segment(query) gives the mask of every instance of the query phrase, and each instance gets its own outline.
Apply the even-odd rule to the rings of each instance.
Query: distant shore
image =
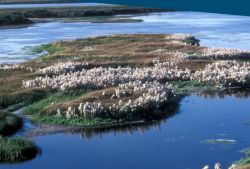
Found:
[[[36,19],[63,18],[73,18],[99,16],[109,16],[118,15],[135,14],[144,13],[159,12],[163,12],[172,11],[170,10],[157,9],[147,8],[136,7],[120,6],[117,5],[113,6],[105,6],[102,5],[98,6],[93,6],[65,7],[47,7],[37,8],[39,7],[33,8],[9,8],[5,9],[5,8],[1,9],[0,14],[0,26],[12,25],[29,24],[35,22],[32,20]]]

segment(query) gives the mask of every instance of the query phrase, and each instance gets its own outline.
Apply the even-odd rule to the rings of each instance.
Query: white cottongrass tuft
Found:
[[[155,81],[153,82],[147,82],[143,83],[140,81],[119,85],[115,91],[114,95],[115,99],[114,103],[110,105],[104,105],[99,102],[88,102],[80,103],[77,109],[72,107],[68,107],[68,109],[64,110],[57,109],[57,112],[55,116],[71,118],[77,117],[81,117],[89,119],[89,118],[104,117],[110,117],[118,119],[121,117],[125,117],[127,119],[131,119],[135,117],[140,115],[144,110],[155,110],[159,109],[162,105],[174,97],[175,97],[174,93],[174,89],[171,85],[165,84],[161,84]],[[119,99],[129,96],[134,95],[132,94],[139,91],[140,95],[133,100],[124,101]]]
[[[88,63],[74,62],[59,62],[53,65],[42,69],[38,69],[36,72],[36,73],[43,74],[54,74],[58,75],[61,74],[65,74],[73,72],[79,71],[87,67],[88,67]]]
[[[186,58],[191,59],[198,59],[215,60],[225,60],[242,59],[250,59],[250,52],[246,50],[237,49],[223,48],[204,48],[201,52],[201,54],[197,54],[197,53],[190,55]]]
[[[210,82],[216,84],[218,88],[233,87],[237,87],[250,86],[250,63],[244,62],[245,63],[241,63],[234,61],[219,61],[211,64],[208,64],[204,70],[196,71],[193,75],[191,79],[200,81],[201,82]]]

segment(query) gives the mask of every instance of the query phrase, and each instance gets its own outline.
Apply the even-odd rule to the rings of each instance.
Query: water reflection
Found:
[[[217,98],[222,99],[224,99],[226,97],[232,96],[239,99],[245,99],[249,97],[250,95],[250,91],[249,89],[245,90],[247,89],[242,90],[244,89],[240,90],[226,90],[214,92],[201,92],[195,93],[199,96],[201,96],[207,99]]]
[[[25,137],[31,138],[43,135],[47,135],[59,133],[66,133],[70,135],[73,134],[80,134],[81,139],[90,139],[94,137],[97,137],[102,138],[103,135],[110,134],[113,136],[116,136],[120,134],[126,134],[133,135],[133,133],[138,132],[143,133],[153,128],[159,130],[162,123],[167,123],[168,119],[174,116],[179,112],[180,104],[179,104],[182,98],[178,98],[177,101],[174,101],[167,104],[165,109],[160,113],[162,115],[157,117],[157,120],[153,120],[145,122],[146,121],[139,121],[113,125],[102,127],[86,127],[82,128],[78,127],[74,127],[54,126],[48,125],[36,126],[38,127],[32,129],[26,133],[24,133]]]
[[[84,129],[76,131],[71,130],[55,134],[47,134],[37,137],[33,137],[34,142],[42,149],[42,155],[35,159],[26,163],[15,165],[1,165],[0,169],[29,169],[34,168],[38,169],[71,168],[77,169],[88,168],[95,168],[110,169],[117,165],[121,169],[133,168],[140,169],[149,169],[156,168],[160,169],[171,168],[177,169],[192,168],[201,168],[206,164],[213,166],[218,160],[225,169],[232,164],[232,162],[241,158],[245,155],[238,152],[249,146],[250,139],[249,130],[249,126],[244,124],[250,117],[249,109],[250,97],[243,99],[246,95],[241,91],[237,92],[232,92],[227,95],[219,93],[213,93],[214,95],[225,96],[224,100],[215,98],[209,99],[193,94],[182,99],[178,111],[163,119],[165,120],[154,121],[150,123],[111,127],[103,129]],[[230,140],[236,140],[235,144],[205,144],[201,142],[205,140],[215,140],[215,142],[222,142]],[[232,94],[235,93],[237,97]]]
[[[133,124],[124,126],[119,126],[104,128],[89,128],[81,129],[79,132],[81,138],[84,139],[90,139],[94,137],[97,137],[101,139],[104,135],[109,134],[116,136],[121,134],[125,134],[132,135],[136,132],[142,133],[142,134],[152,128],[159,130],[160,130],[160,126],[162,122],[163,121],[153,121],[155,122]],[[164,121],[166,121],[165,119]]]

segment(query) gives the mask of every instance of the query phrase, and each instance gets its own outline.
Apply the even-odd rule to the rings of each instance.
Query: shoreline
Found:
[[[65,132],[72,132],[84,130],[86,133],[96,131],[118,128],[126,128],[126,126],[145,125],[149,123],[156,123],[166,119],[178,111],[181,98],[186,94],[202,91],[220,91],[237,87],[246,89],[249,85],[248,75],[250,68],[249,62],[242,62],[242,58],[250,60],[250,52],[240,50],[203,47],[199,45],[199,40],[190,35],[182,34],[122,34],[120,35],[102,36],[66,41],[61,41],[39,46],[33,49],[34,54],[47,51],[45,55],[24,63],[11,65],[0,65],[0,88],[0,106],[6,109],[12,109],[24,107],[24,115],[38,122],[43,122],[43,124],[35,123],[36,127],[25,135],[25,133],[20,135],[29,138],[49,134]],[[242,77],[234,76],[235,72],[241,72]]]
[[[27,22],[34,23],[36,23],[37,20],[44,21],[52,19],[59,19],[63,18],[72,19],[77,17],[79,19],[85,19],[82,17],[98,17],[102,16],[103,17],[119,15],[136,14],[142,14],[156,12],[170,12],[173,10],[153,9],[151,8],[133,7],[114,5],[108,5],[104,6],[100,5],[101,6],[79,6],[69,7],[65,6],[59,7],[51,7],[29,8],[6,8],[1,9],[0,14],[0,27],[7,26],[27,24]],[[125,19],[124,22],[126,22]]]

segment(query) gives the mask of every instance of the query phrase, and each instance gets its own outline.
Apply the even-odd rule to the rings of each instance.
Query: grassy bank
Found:
[[[33,49],[34,54],[46,50],[49,54],[22,64],[24,68],[41,69],[53,65],[54,63],[67,61],[88,62],[87,70],[99,66],[106,67],[116,67],[120,66],[141,67],[153,67],[152,61],[156,59],[162,60],[169,59],[173,59],[172,55],[168,53],[151,52],[163,47],[173,52],[179,50],[184,52],[195,51],[199,51],[201,47],[190,45],[177,44],[165,39],[165,35],[119,35],[115,36],[106,36],[83,39],[79,39],[74,41],[65,41],[38,46]],[[106,107],[118,101],[117,99],[113,100],[110,97],[114,91],[113,87],[100,90],[75,89],[67,91],[62,91],[42,89],[24,89],[19,82],[24,80],[28,80],[35,77],[39,74],[21,69],[19,69],[19,78],[16,80],[15,69],[3,71],[2,82],[10,76],[13,77],[13,81],[3,83],[2,91],[6,90],[4,86],[10,86],[10,92],[3,94],[0,98],[1,106],[7,108],[12,105],[24,102],[26,106],[24,110],[26,114],[31,115],[33,120],[40,123],[47,123],[61,125],[66,125],[89,126],[118,124],[141,120],[160,119],[176,111],[176,103],[165,103],[169,106],[163,105],[160,115],[155,109],[141,110],[142,113],[135,113],[132,118],[129,116],[118,116],[108,115],[105,117],[86,118],[80,117],[69,119],[65,117],[56,117],[57,109],[65,110],[70,106],[75,107],[82,102],[94,101],[106,104]],[[182,83],[177,81],[172,84],[182,86],[182,91],[186,90],[190,91],[197,87],[197,84],[190,82]],[[209,62],[196,62],[194,67],[194,63],[185,63],[180,67],[189,67],[195,69],[202,67]],[[135,99],[141,95],[141,93],[136,93],[131,96],[122,98],[124,102]],[[189,39],[182,43],[193,44],[197,43],[196,39]],[[25,92],[25,98],[17,94]],[[106,92],[106,97],[102,96],[102,92]],[[165,107],[169,110],[162,111]],[[194,84],[191,89],[190,84]]]
[[[31,20],[24,16],[19,14],[13,13],[6,14],[4,13],[0,13],[0,26],[3,25],[12,25],[27,24],[31,24],[32,22]]]
[[[22,128],[23,124],[23,122],[21,118],[15,115],[9,113],[3,112],[0,111],[0,163],[12,163],[21,162],[32,159],[33,158],[38,154],[39,150],[35,145],[34,143],[28,140],[19,138],[11,138],[5,137],[11,135],[15,133],[20,129]]]
[[[69,41],[62,41],[39,46],[33,49],[33,53],[39,53],[45,51],[49,53],[28,62],[20,64],[18,68],[14,68],[10,67],[0,71],[0,94],[0,106],[6,108],[12,108],[21,103],[25,106],[24,112],[32,118],[36,122],[60,125],[81,126],[98,126],[128,123],[136,121],[148,121],[162,119],[175,112],[179,101],[177,96],[196,91],[213,91],[218,90],[216,86],[216,81],[205,81],[190,78],[196,72],[204,69],[211,64],[216,63],[216,59],[185,59],[185,57],[194,54],[205,55],[204,58],[213,57],[204,52],[210,50],[209,48],[198,46],[199,41],[192,36],[180,35],[152,34],[138,34],[134,35],[118,35],[94,37]],[[228,51],[223,49],[220,52],[226,59],[233,56]],[[244,59],[246,59],[246,53],[244,53]],[[200,78],[200,73],[196,75]]]
[[[34,158],[39,153],[39,149],[37,148],[33,142],[19,138],[4,138],[0,137],[0,163],[15,163],[30,160]]]
[[[32,23],[32,20],[40,21],[42,21],[38,19],[59,18],[75,18],[99,16],[107,16],[127,14],[133,14],[144,13],[164,11],[169,11],[167,10],[154,9],[146,8],[135,7],[121,6],[98,6],[96,7],[90,6],[88,7],[57,7],[35,8],[21,8],[5,9],[1,9],[0,14],[0,26],[3,25],[8,25],[27,24]],[[128,22],[137,21],[135,20],[130,20],[122,19],[115,21],[107,19],[105,20],[107,21],[101,20],[93,20],[93,22]],[[84,18],[81,19],[84,20]]]
[[[10,114],[3,112],[0,111],[0,135],[5,136],[13,134],[22,127],[22,119],[15,115]]]

